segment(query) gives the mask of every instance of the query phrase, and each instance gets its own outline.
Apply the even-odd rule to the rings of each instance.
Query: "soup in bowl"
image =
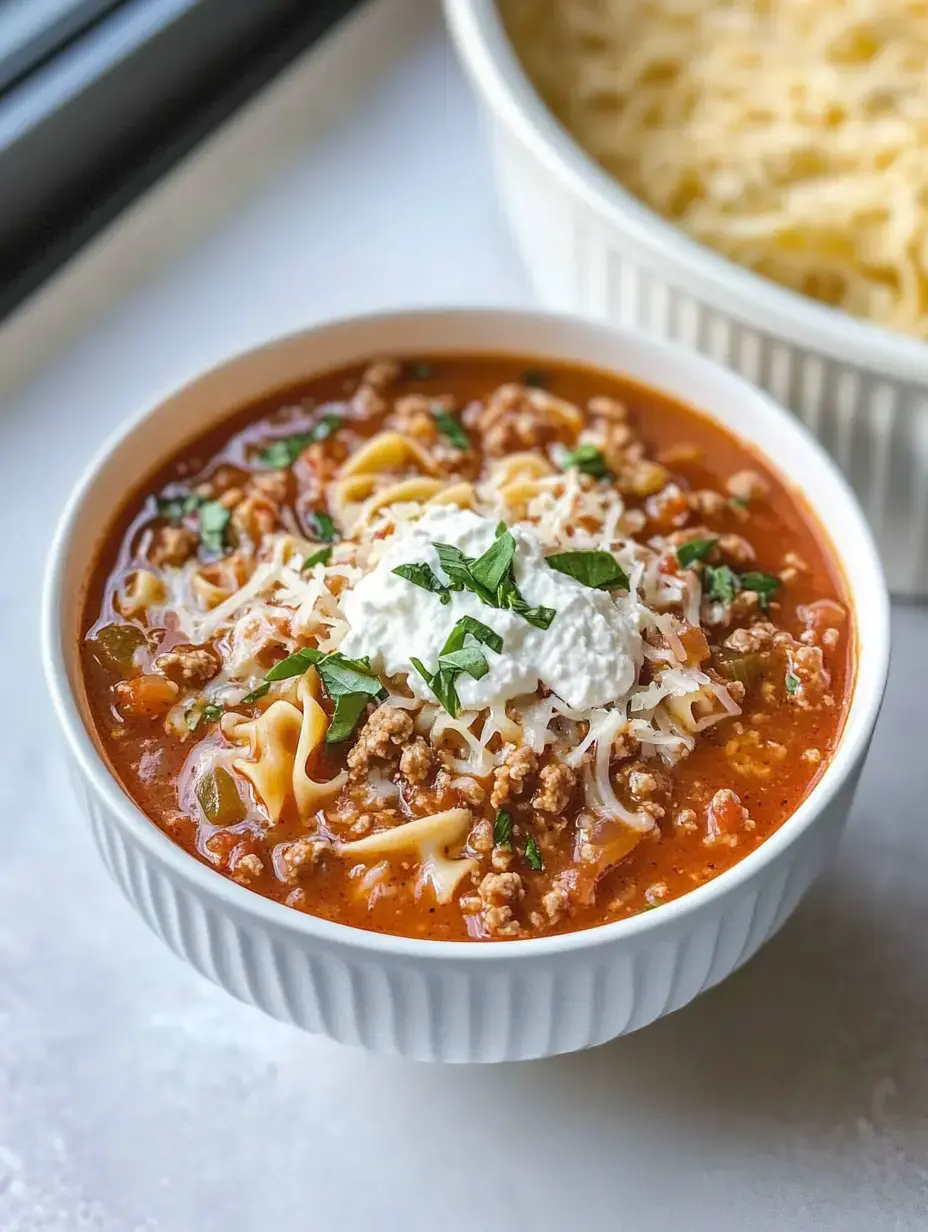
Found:
[[[342,323],[264,348],[203,376],[127,431],[85,482],[64,523],[49,584],[47,636],[51,684],[90,790],[97,838],[116,877],[167,942],[232,991],[309,1028],[410,1055],[479,1060],[553,1053],[611,1037],[686,1001],[745,959],[782,921],[821,866],[841,828],[879,702],[886,662],[886,598],[871,542],[842,480],[787,415],[739,380],[694,357],[585,323],[535,313],[416,313]]]

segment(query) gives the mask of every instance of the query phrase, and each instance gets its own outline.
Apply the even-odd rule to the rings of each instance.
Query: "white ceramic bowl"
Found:
[[[638,1028],[683,1005],[734,970],[779,928],[828,859],[838,841],[879,709],[888,659],[888,600],[876,552],[858,505],[826,455],[789,414],[738,377],[690,352],[579,319],[531,312],[437,310],[349,319],[271,343],[218,366],[128,422],[92,464],[69,502],[52,549],[44,600],[44,653],[48,682],[76,769],[95,839],[107,868],[146,922],[176,953],[235,996],[310,1031],[376,1050],[430,1060],[491,1061],[536,1057],[589,1047]],[[312,373],[375,354],[411,355],[503,351],[578,361],[623,372],[702,408],[773,459],[789,460],[789,478],[816,512],[842,560],[856,611],[860,666],[849,719],[834,759],[808,799],[774,836],[729,872],[658,910],[591,930],[532,940],[490,944],[433,942],[384,936],[317,919],[263,898],[195,861],[151,823],[114,780],[90,733],[80,678],[77,634],[82,595],[94,554],[121,500],[191,436],[240,408]]]
[[[880,546],[891,589],[899,593],[928,594],[928,345],[861,321],[773,284],[698,244],[629,194],[590,158],[556,120],[525,77],[501,24],[493,0],[445,0],[446,12],[461,58],[485,107],[501,199],[542,304],[641,328],[698,349],[741,373],[795,411],[838,461],[862,502]]]

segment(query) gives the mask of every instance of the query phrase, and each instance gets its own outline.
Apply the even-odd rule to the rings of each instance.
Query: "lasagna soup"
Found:
[[[194,857],[261,895],[342,924],[416,937],[480,941],[528,938],[606,923],[664,904],[730,867],[770,836],[807,796],[837,746],[853,683],[854,629],[842,578],[808,509],[758,455],[711,420],[650,390],[595,370],[496,356],[437,357],[411,362],[384,358],[324,375],[238,414],[185,448],[129,501],[103,548],[88,591],[80,640],[86,692],[99,743],[123,787],[153,822]]]

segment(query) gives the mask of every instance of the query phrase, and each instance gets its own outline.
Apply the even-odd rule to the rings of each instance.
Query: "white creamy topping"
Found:
[[[547,630],[537,628],[513,611],[492,608],[468,591],[453,592],[450,603],[392,573],[399,564],[425,562],[443,582],[446,578],[432,542],[453,544],[469,557],[479,557],[494,541],[497,521],[452,507],[435,507],[415,523],[402,524],[388,540],[376,567],[340,598],[340,605],[350,628],[339,649],[349,657],[369,656],[374,670],[386,676],[405,675],[415,695],[431,701],[431,692],[410,662],[413,655],[431,672],[437,667],[439,654],[457,619],[468,614],[495,630],[503,639],[503,653],[483,648],[490,669],[479,682],[462,673],[455,685],[463,708],[477,710],[534,692],[540,681],[578,711],[600,706],[623,697],[634,686],[643,657],[637,602],[592,589],[548,567],[536,536],[519,525],[510,528],[516,543],[514,570],[517,586],[529,605],[550,607],[558,613]]]

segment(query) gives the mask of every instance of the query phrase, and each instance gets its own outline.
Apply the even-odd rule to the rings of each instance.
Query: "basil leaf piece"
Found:
[[[424,381],[432,379],[435,375],[435,365],[428,362],[417,362],[409,365],[409,378],[416,381]]]
[[[793,672],[787,672],[785,679],[785,684],[786,692],[791,695],[795,694],[799,688],[801,683],[799,678]]]
[[[604,454],[598,447],[591,443],[583,443],[575,450],[567,452],[563,459],[563,469],[575,468],[582,473],[597,479],[611,477],[611,472]]]
[[[758,571],[749,571],[741,574],[740,579],[743,589],[757,593],[759,597],[759,605],[762,610],[766,610],[770,598],[782,585],[780,578],[774,575]]]
[[[370,695],[363,693],[346,693],[338,697],[335,701],[334,711],[325,736],[325,744],[331,744],[338,743],[348,738],[354,731],[365,708],[370,701]]]
[[[507,525],[504,521],[500,520],[497,524],[495,531],[495,538],[498,538],[505,534],[508,529]]]
[[[493,832],[494,844],[500,846],[511,848],[512,826],[512,818],[510,813],[504,809],[500,809],[497,814],[494,823]]]
[[[543,863],[540,851],[533,835],[529,834],[526,839],[524,853],[526,861],[531,868],[536,871],[543,871]]]
[[[333,548],[330,546],[325,546],[305,558],[300,568],[301,573],[319,564],[327,565],[331,559]]]
[[[489,591],[496,591],[500,583],[508,573],[513,560],[516,548],[515,540],[508,530],[500,535],[486,551],[470,565],[470,573],[472,578]]]
[[[336,702],[340,696],[357,693],[379,698],[387,695],[379,678],[371,672],[369,663],[361,660],[350,660],[339,653],[335,652],[320,658],[317,662],[317,669],[329,697]]]
[[[441,603],[445,605],[449,604],[451,600],[451,595],[448,587],[443,584],[434,572],[428,563],[408,563],[396,567],[390,572],[421,588],[439,596]]]
[[[316,539],[323,543],[333,543],[338,537],[335,525],[329,514],[323,510],[314,510],[311,515],[311,528]]]
[[[266,696],[270,689],[270,683],[266,682],[258,686],[252,691],[239,700],[238,705],[249,705]]]
[[[436,425],[440,432],[453,447],[463,451],[469,449],[471,442],[466,430],[459,419],[441,407],[432,411]]]
[[[221,555],[225,550],[226,544],[226,532],[231,516],[231,511],[219,501],[212,500],[204,503],[199,507],[199,528],[201,544],[209,551]]]
[[[710,600],[720,602],[727,605],[732,602],[741,589],[741,583],[736,573],[726,565],[714,566],[706,566],[704,572],[704,585],[706,597]]]
[[[609,552],[597,550],[558,553],[547,557],[546,562],[550,567],[561,573],[573,578],[587,587],[605,590],[630,588],[629,578]]]
[[[687,568],[696,562],[704,559],[712,550],[718,541],[718,536],[693,539],[680,545],[676,550],[677,561],[681,568]]]
[[[216,721],[221,717],[224,712],[224,707],[212,703],[204,703],[200,709],[201,716],[208,721]]]
[[[503,638],[492,629],[475,618],[470,616],[463,616],[457,621],[440,653],[443,657],[463,647],[467,635],[471,636],[477,641],[493,650],[497,653],[501,653],[503,648]]]
[[[527,369],[523,374],[522,379],[522,383],[530,388],[547,389],[549,382],[549,377],[547,373],[539,369]]]
[[[478,680],[487,674],[489,666],[484,655],[476,646],[468,645],[439,657],[439,670],[448,669],[469,674],[473,679]]]
[[[439,702],[452,718],[456,718],[460,708],[460,703],[455,686],[455,679],[458,673],[455,669],[450,669],[440,666],[438,671],[434,674],[431,685],[432,690]]]
[[[156,507],[157,515],[173,522],[178,523],[186,516],[196,511],[203,502],[203,498],[193,492],[188,494],[172,497],[156,497]]]
[[[285,469],[293,465],[305,448],[310,444],[326,440],[343,426],[343,420],[337,415],[330,414],[324,416],[307,431],[275,439],[258,455],[258,460],[261,464],[277,469]]]
[[[505,578],[498,589],[496,606],[500,608],[507,608],[514,611],[534,626],[543,629],[547,629],[556,616],[556,610],[545,607],[530,607],[520,593],[511,576]]]
[[[455,677],[458,673],[456,669],[441,668],[434,674],[428,671],[418,658],[410,657],[413,665],[429,686],[439,703],[453,717],[457,717],[460,705],[454,683]]]
[[[306,671],[309,666],[318,664],[325,656],[322,651],[312,648],[305,647],[299,649],[277,664],[266,673],[265,681],[273,682],[301,675]]]
[[[433,541],[442,568],[449,578],[449,589],[459,591],[466,589],[478,595],[483,603],[494,606],[492,593],[472,576],[470,567],[473,562],[456,546]]]

